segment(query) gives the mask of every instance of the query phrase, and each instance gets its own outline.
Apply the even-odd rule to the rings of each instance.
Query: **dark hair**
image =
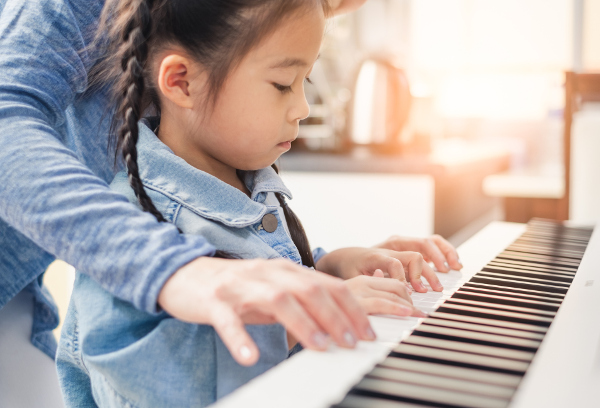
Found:
[[[312,7],[322,7],[327,15],[329,8],[327,0],[108,0],[103,10],[98,36],[107,48],[107,58],[99,67],[95,75],[98,81],[112,84],[117,107],[112,129],[116,131],[116,140],[112,139],[116,154],[121,151],[128,173],[129,182],[143,210],[153,214],[161,223],[166,221],[145,191],[140,178],[137,161],[138,122],[150,107],[160,116],[158,94],[151,79],[150,50],[155,52],[166,46],[180,46],[205,68],[208,74],[208,87],[207,100],[214,104],[218,97],[218,93],[228,75],[251,49],[266,36],[274,31],[285,19],[294,13]],[[301,255],[304,266],[314,266],[307,238],[299,221],[286,204],[282,196],[278,194],[278,199],[284,210],[291,236]]]

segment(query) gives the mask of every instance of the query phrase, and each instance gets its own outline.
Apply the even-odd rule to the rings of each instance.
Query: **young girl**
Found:
[[[425,275],[435,290],[442,290],[438,280],[419,254],[386,252],[394,262],[383,265],[373,261],[380,250],[348,248],[325,254],[321,251],[312,252],[300,223],[287,204],[292,195],[271,166],[297,136],[299,121],[309,114],[302,86],[318,56],[328,8],[326,0],[116,0],[105,5],[104,19],[114,58],[105,73],[114,84],[120,122],[116,139],[128,171],[118,174],[111,186],[161,221],[174,223],[185,234],[201,234],[218,249],[217,256],[232,258],[284,258],[342,278],[369,312],[421,315],[412,308],[406,286],[397,279],[383,279],[359,274],[402,276],[402,263]],[[109,294],[88,276],[78,274],[58,353],[58,370],[67,406],[145,407],[158,406],[206,406],[287,358],[291,341],[282,325],[258,321],[247,329],[260,350],[260,360],[250,368],[237,364],[211,325],[193,325],[172,318],[166,313],[152,316]],[[344,337],[346,347],[356,344],[356,336],[348,332]],[[152,107],[160,118],[139,119]],[[325,344],[326,338],[318,338],[315,342]]]

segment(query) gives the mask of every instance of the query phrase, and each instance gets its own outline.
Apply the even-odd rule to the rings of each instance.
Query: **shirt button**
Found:
[[[265,230],[270,233],[274,232],[277,228],[278,222],[276,216],[270,213],[265,215],[264,215],[262,219],[262,225]]]

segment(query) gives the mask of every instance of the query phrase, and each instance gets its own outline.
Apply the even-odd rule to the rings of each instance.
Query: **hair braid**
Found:
[[[315,268],[315,264],[308,238],[300,220],[287,204],[284,197],[281,193],[275,193],[276,196],[283,210],[288,228],[291,238],[298,250],[301,257],[302,265]],[[279,174],[279,168],[274,164],[271,167]]]
[[[118,144],[127,168],[129,182],[143,210],[155,216],[159,222],[167,222],[156,208],[144,188],[139,173],[137,161],[137,143],[139,136],[138,122],[142,115],[145,86],[144,73],[144,67],[148,58],[148,47],[147,43],[151,33],[152,27],[151,11],[153,0],[132,0],[129,5],[130,16],[122,31],[122,38],[123,44],[122,49],[121,66],[125,79],[122,83],[123,90],[119,113],[122,123],[118,131]]]

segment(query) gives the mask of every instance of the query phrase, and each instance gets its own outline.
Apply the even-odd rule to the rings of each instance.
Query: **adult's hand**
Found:
[[[366,0],[330,0],[330,5],[335,15],[336,14],[340,14],[356,10],[366,2]]]
[[[460,270],[463,266],[458,256],[456,249],[447,241],[439,235],[434,235],[428,238],[412,238],[393,235],[385,241],[375,246],[375,248],[379,248],[390,249],[396,251],[413,251],[421,253],[426,262],[433,262],[438,272],[448,272],[452,269],[455,270]]]
[[[178,319],[192,323],[212,325],[218,333],[236,361],[243,365],[252,365],[259,359],[258,348],[244,328],[244,324],[267,324],[279,322],[307,348],[321,350],[327,349],[327,334],[341,347],[354,347],[357,340],[373,340],[375,336],[365,312],[341,280],[297,265],[287,260],[235,260],[201,257],[180,268],[165,284],[158,297],[159,306]]]
[[[382,248],[347,247],[333,251],[323,256],[317,263],[316,269],[346,280],[361,275],[373,275],[376,270],[380,270],[389,277],[404,282],[408,281],[417,292],[424,293],[428,291],[421,281],[421,277],[425,277],[434,291],[442,291],[443,287],[435,273],[420,253],[412,251],[400,251]]]

